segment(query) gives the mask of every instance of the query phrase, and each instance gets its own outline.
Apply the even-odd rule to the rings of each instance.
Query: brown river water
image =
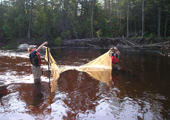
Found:
[[[58,80],[54,80],[50,79],[53,84],[51,88],[49,84],[48,69],[48,63],[43,59],[43,63],[42,67],[44,72],[41,78],[41,84],[34,85],[31,69],[31,65],[28,58],[29,54],[25,52],[0,51],[0,82],[7,84],[7,88],[1,88],[0,93],[0,119],[5,120],[22,120],[20,119],[37,120],[104,120],[102,119],[111,120],[153,120],[170,119],[170,66],[170,58],[160,55],[157,51],[145,50],[120,49],[121,54],[119,66],[122,68],[119,70],[112,70],[112,75],[104,82],[94,78],[85,72],[82,72],[74,70],[69,70],[62,73],[61,74]],[[59,67],[80,66],[94,59],[108,51],[107,49],[82,49],[74,48],[66,49],[51,49],[51,53]],[[45,51],[41,51],[43,57],[44,57]],[[54,91],[50,93],[51,89]]]

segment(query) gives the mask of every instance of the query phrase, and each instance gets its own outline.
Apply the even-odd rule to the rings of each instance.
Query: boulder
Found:
[[[28,46],[29,48],[29,44],[20,44],[18,47],[19,50],[24,50],[25,51],[26,50],[27,51]]]

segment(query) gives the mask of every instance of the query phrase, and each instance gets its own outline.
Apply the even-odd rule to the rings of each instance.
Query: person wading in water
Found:
[[[119,59],[120,53],[116,47],[110,49],[113,51],[111,53],[112,65],[112,69],[118,69],[119,71],[120,68],[118,64],[119,63]]]
[[[37,84],[35,83],[40,83],[41,79],[40,79],[42,72],[41,73],[41,68],[40,67],[42,63],[41,60],[41,56],[39,52],[40,48],[41,50],[42,48],[47,49],[47,47],[43,46],[48,44],[48,42],[45,42],[42,44],[37,48],[37,46],[36,45],[32,45],[28,48],[28,52],[30,52],[29,59],[30,57],[30,61],[32,65],[31,67],[34,79],[34,83]]]

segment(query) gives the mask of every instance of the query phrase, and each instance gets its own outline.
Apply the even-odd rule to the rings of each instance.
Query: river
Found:
[[[30,69],[31,65],[28,58],[29,54],[26,52],[0,51],[0,82],[7,84],[7,87],[0,91],[0,118],[4,120],[13,120],[24,119],[35,120],[33,119],[44,120],[57,120],[63,119],[76,120],[101,120],[105,119],[110,120],[116,119],[117,120],[151,120],[170,119],[170,66],[170,58],[160,55],[158,51],[154,50],[123,49],[122,49],[120,49],[121,54],[119,66],[122,68],[119,70],[113,70],[111,75],[104,81],[95,78],[85,72],[73,70],[64,71],[57,80],[52,80],[52,76],[50,79],[54,86],[49,85],[48,68],[48,64],[44,59],[45,51],[41,51],[42,55],[43,63],[42,67],[44,72],[41,78],[41,84],[34,85],[32,73]],[[63,48],[61,49],[51,49],[51,53],[59,67],[79,66],[89,62],[108,51],[107,49],[97,49]]]

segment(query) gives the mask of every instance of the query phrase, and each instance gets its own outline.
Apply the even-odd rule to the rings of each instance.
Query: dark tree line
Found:
[[[1,0],[0,9],[0,39],[6,38],[11,39],[21,38],[34,39],[54,39],[58,38],[63,39],[79,39],[86,38],[109,37],[135,37],[148,37],[152,38],[157,37],[170,37],[170,0]]]

